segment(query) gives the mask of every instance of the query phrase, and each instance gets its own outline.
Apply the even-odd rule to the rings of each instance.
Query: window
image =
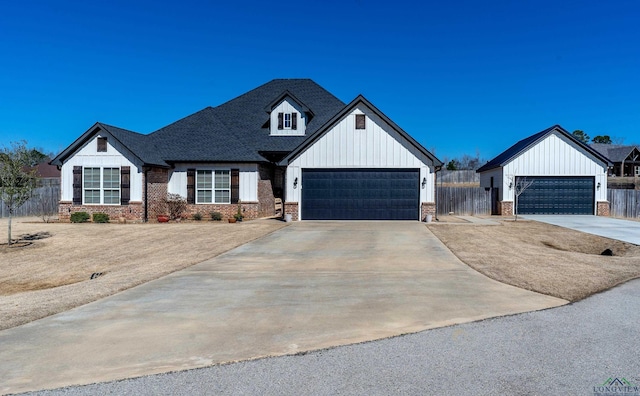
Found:
[[[356,119],[356,129],[366,129],[366,118],[364,114],[357,114],[355,115]]]
[[[120,168],[115,168],[85,167],[83,171],[83,185],[84,193],[83,195],[85,204],[95,204],[116,205],[120,205]]]
[[[298,113],[293,112],[291,113],[278,113],[278,130],[286,129],[297,130],[297,119]]]
[[[202,204],[205,203],[222,203],[220,204],[230,203],[231,188],[230,183],[230,170],[198,170],[196,174],[196,203]]]
[[[107,138],[105,137],[98,137],[97,140],[97,152],[107,152]]]

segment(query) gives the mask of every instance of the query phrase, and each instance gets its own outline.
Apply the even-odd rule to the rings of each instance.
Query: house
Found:
[[[219,106],[206,108],[147,135],[97,122],[55,158],[51,162],[61,168],[62,189],[59,215],[62,220],[68,219],[71,213],[79,211],[108,213],[111,217],[125,217],[131,220],[152,221],[166,210],[164,200],[169,192],[186,198],[188,214],[218,212],[230,217],[240,205],[245,217],[250,219],[274,215],[274,198],[283,198],[284,212],[296,220],[353,219],[387,219],[418,220],[435,213],[435,172],[443,164],[439,160],[365,98],[359,95],[347,105],[310,79],[279,79],[271,81]]]
[[[568,214],[609,215],[609,204],[607,200],[607,169],[611,164],[607,158],[592,148],[577,140],[558,124],[517,142],[506,150],[477,170],[480,175],[480,186],[491,190],[492,204],[492,214],[513,215],[516,198],[515,191],[521,189],[522,193],[517,198],[517,214]],[[521,188],[530,184],[525,190]]]
[[[614,166],[609,169],[609,176],[632,177],[640,177],[640,146],[627,146],[608,144],[600,144],[594,143],[589,146],[611,160]]]

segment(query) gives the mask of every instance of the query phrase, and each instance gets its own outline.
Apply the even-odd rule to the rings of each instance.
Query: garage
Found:
[[[552,214],[565,215],[594,215],[594,191],[595,177],[527,177],[526,180],[533,182],[519,197],[517,203],[517,214],[541,214],[548,215]],[[517,182],[523,178],[516,177]]]
[[[302,169],[302,205],[301,210],[302,218],[309,220],[418,220],[420,215],[420,200],[419,169]]]
[[[613,165],[610,160],[581,141],[559,125],[555,125],[517,142],[481,167],[477,171],[480,175],[480,186],[491,192],[492,214],[510,216],[514,214],[574,215],[609,215],[609,203],[607,199],[607,168]],[[519,181],[525,179],[534,183],[517,196]]]

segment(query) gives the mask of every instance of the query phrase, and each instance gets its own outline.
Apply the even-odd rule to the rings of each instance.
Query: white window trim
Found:
[[[292,128],[292,113],[290,112],[284,112],[283,115],[283,129],[287,130],[291,130]]]
[[[217,168],[215,169],[197,169],[195,177],[195,203],[204,205],[205,204],[231,204],[231,168]],[[216,172],[225,172],[225,170],[228,174],[228,188],[215,188],[215,176]],[[198,172],[210,172],[211,182],[211,188],[198,188]],[[228,195],[229,197],[228,202],[216,202],[216,191],[228,191]],[[211,202],[200,202],[198,191],[211,191]]]
[[[83,166],[82,179],[82,197],[83,205],[101,205],[116,206],[121,205],[122,190],[121,181],[121,167],[117,166]],[[99,178],[100,184],[99,188],[100,202],[98,203],[89,203],[85,201],[87,196],[86,192],[88,189],[85,185],[85,169],[99,169],[100,174]],[[118,190],[118,198],[116,203],[105,203],[104,196],[105,189],[104,186],[104,169],[118,169],[118,188],[109,188],[110,191],[114,190]],[[90,190],[96,190],[91,188]]]

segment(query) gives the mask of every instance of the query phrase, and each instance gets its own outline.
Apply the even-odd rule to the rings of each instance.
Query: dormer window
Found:
[[[286,113],[280,112],[278,115],[278,130],[297,130],[297,119],[298,113],[294,112],[290,113]]]

